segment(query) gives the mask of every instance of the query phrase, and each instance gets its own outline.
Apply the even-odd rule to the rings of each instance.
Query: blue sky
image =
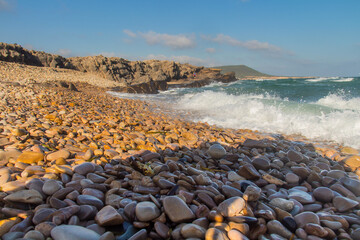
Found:
[[[175,1],[169,0],[127,0],[109,1],[81,0],[0,0],[0,42],[17,43],[27,48],[60,54],[66,57],[94,55],[115,56],[133,60],[155,59],[176,61],[207,66],[244,64],[263,72],[276,75],[327,76],[360,76],[360,0],[190,0]]]

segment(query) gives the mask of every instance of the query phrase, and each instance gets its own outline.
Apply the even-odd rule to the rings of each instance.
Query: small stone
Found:
[[[289,212],[294,208],[294,202],[292,202],[292,201],[281,198],[273,198],[270,202],[270,204],[283,210]]]
[[[293,234],[278,221],[276,220],[272,220],[267,223],[267,226],[269,233],[274,233],[279,235],[287,239],[290,239],[292,235]]]
[[[246,189],[243,196],[243,199],[247,201],[256,201],[260,198],[261,194],[261,190],[260,188],[256,186],[251,185],[246,188]]]
[[[38,163],[38,162],[43,160],[44,158],[44,154],[38,152],[34,152],[26,151],[22,153],[17,159],[18,162],[21,162],[29,164]]]
[[[68,151],[64,149],[48,154],[46,159],[49,161],[51,161],[56,160],[60,158],[67,159],[70,157],[71,153]]]
[[[311,223],[318,224],[319,226],[320,222],[319,218],[315,213],[311,212],[303,212],[301,213],[296,215],[294,218],[298,227],[300,228],[304,227],[307,223]]]
[[[115,236],[113,232],[107,231],[109,232],[105,232],[104,234],[102,234],[99,240],[115,240]]]
[[[299,176],[293,173],[288,173],[285,175],[285,179],[287,183],[292,184],[298,184],[299,180],[300,180]]]
[[[227,234],[229,239],[232,240],[248,240],[248,239],[244,234],[237,230],[233,229],[231,229]]]
[[[101,226],[108,226],[119,225],[124,222],[124,220],[122,216],[116,211],[116,209],[109,205],[104,207],[96,214],[95,221]]]
[[[37,240],[43,240],[45,239],[44,235],[40,232],[35,230],[30,230],[32,231],[27,232],[24,237],[24,238],[28,239]]]
[[[333,204],[336,209],[340,212],[345,212],[350,210],[355,207],[359,204],[357,201],[352,200],[352,199],[340,196],[338,196],[333,199]]]
[[[62,186],[58,181],[51,179],[46,181],[45,180],[44,186],[43,184],[42,190],[45,194],[49,195],[53,195],[54,193],[62,188]]]
[[[340,182],[344,184],[343,185],[358,197],[359,195],[360,197],[360,181],[350,178],[344,177],[340,179]]]
[[[264,157],[255,157],[252,161],[253,166],[258,170],[262,170],[266,171],[270,168],[270,164],[269,160]]]
[[[282,224],[289,230],[294,233],[296,231],[297,227],[297,226],[296,222],[294,218],[289,216],[287,216],[282,219]]]
[[[42,195],[37,191],[35,190],[20,190],[5,197],[4,200],[14,202],[26,203],[33,204],[41,204],[43,201]]]
[[[83,163],[79,165],[74,166],[73,169],[74,172],[84,176],[89,173],[91,173],[95,171],[95,167],[92,163],[88,162],[84,162],[86,163]]]
[[[77,198],[77,203],[80,205],[91,205],[95,206],[98,210],[102,208],[104,205],[102,201],[97,198],[93,196],[87,195],[79,195]]]
[[[293,150],[289,150],[287,153],[287,156],[290,161],[298,163],[302,162],[303,158],[303,155],[299,152]]]
[[[327,202],[332,202],[334,195],[334,194],[332,190],[326,187],[317,187],[317,188],[313,190],[313,195],[316,200],[322,202],[326,203]]]
[[[235,172],[233,171],[229,171],[227,175],[228,180],[233,182],[235,181],[239,181],[244,180],[246,179],[242,177]]]
[[[145,201],[137,204],[135,209],[136,217],[137,217],[139,221],[145,222],[150,221],[158,217],[161,213],[157,206],[152,202],[146,201]]]
[[[9,232],[10,229],[16,224],[22,221],[21,220],[21,219],[17,217],[13,217],[11,218],[0,220],[0,237],[2,237],[5,233]]]
[[[214,159],[220,159],[226,155],[226,150],[219,144],[215,144],[211,146],[208,151],[209,156]]]
[[[165,239],[167,239],[169,236],[170,231],[169,227],[165,224],[161,222],[157,221],[156,221],[154,225],[155,230],[159,235],[161,237]]]
[[[127,240],[140,240],[147,239],[147,233],[146,229],[142,229],[136,233],[131,237]]]
[[[55,223],[51,222],[43,222],[35,226],[35,230],[36,230],[40,232],[46,237],[50,237],[51,233],[51,230],[55,227],[56,227]]]
[[[307,234],[318,236],[318,237],[323,238],[327,236],[328,234],[328,233],[324,228],[317,224],[311,223],[309,223],[304,226],[304,230],[305,230]]]
[[[205,236],[206,230],[200,226],[199,226],[195,224],[185,224],[181,229],[181,235],[185,238],[198,238],[203,239]]]
[[[100,236],[99,234],[89,229],[80,226],[72,225],[61,225],[56,227],[51,230],[51,237],[55,240],[68,240],[70,235],[72,240],[99,240]]]
[[[237,215],[243,210],[245,206],[245,202],[243,198],[241,197],[233,197],[228,199],[227,199],[221,203],[220,203],[218,207],[218,211],[222,216],[227,217],[232,217]]]
[[[228,238],[224,232],[216,228],[209,228],[206,232],[205,236],[205,240],[228,240]]]
[[[360,167],[360,156],[357,155],[353,155],[348,157],[344,160],[343,159],[344,164],[345,164],[350,167],[355,169],[359,167]]]
[[[23,238],[25,234],[24,232],[7,232],[9,233],[5,233],[2,237],[2,240],[15,240],[21,238]]]
[[[299,190],[293,188],[288,191],[289,193],[289,197],[290,199],[294,199],[298,201],[302,204],[310,204],[315,202],[315,200],[313,196],[303,191]]]
[[[194,213],[191,210],[186,204],[183,200],[176,196],[168,196],[163,199],[163,206],[166,214],[170,219],[173,222],[186,222],[186,221],[194,219],[195,217]]]

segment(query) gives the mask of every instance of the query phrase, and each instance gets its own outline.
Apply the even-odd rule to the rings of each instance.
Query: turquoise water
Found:
[[[215,83],[199,88],[189,88],[171,89],[156,95],[137,95],[112,93],[119,97],[140,99],[165,104],[173,112],[189,112],[192,121],[199,121],[224,127],[239,129],[250,129],[273,133],[302,135],[310,139],[325,141],[330,141],[349,146],[360,148],[360,77],[333,77],[331,78],[285,79],[270,80],[266,79],[248,80],[240,80],[229,84]]]

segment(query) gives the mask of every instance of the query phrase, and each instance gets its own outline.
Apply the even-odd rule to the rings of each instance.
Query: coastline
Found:
[[[34,229],[45,237],[62,240],[60,231],[68,231],[97,239],[147,238],[156,239],[196,237],[202,239],[215,239],[219,236],[237,236],[252,239],[273,234],[287,238],[294,233],[299,240],[307,236],[318,236],[319,232],[312,229],[313,225],[325,236],[350,238],[358,236],[360,183],[358,179],[360,160],[359,153],[356,149],[334,145],[322,145],[292,136],[269,134],[248,130],[223,129],[203,123],[194,123],[166,115],[157,107],[139,100],[119,99],[106,93],[107,88],[101,88],[78,82],[72,77],[77,91],[62,87],[55,81],[18,81],[18,77],[3,76],[0,83],[1,93],[0,157],[1,169],[1,220],[8,223],[0,225],[1,235],[11,232],[28,232],[24,229]],[[234,211],[231,206],[232,202],[239,202]],[[44,71],[44,75],[57,81],[48,72]],[[331,222],[340,222],[341,226],[331,225]]]

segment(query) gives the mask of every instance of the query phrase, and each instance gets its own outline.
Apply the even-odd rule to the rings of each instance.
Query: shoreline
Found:
[[[71,234],[86,239],[184,239],[188,238],[209,239],[257,239],[261,238],[302,239],[318,237],[358,239],[360,220],[360,158],[358,150],[329,143],[322,145],[297,136],[287,136],[241,129],[220,128],[206,123],[196,123],[168,115],[160,107],[144,101],[118,98],[106,93],[107,89],[77,82],[73,77],[74,88],[65,87],[56,81],[18,81],[14,74],[13,81],[0,81],[0,222],[0,237],[13,234],[26,238],[35,235],[56,240],[64,240]]]

